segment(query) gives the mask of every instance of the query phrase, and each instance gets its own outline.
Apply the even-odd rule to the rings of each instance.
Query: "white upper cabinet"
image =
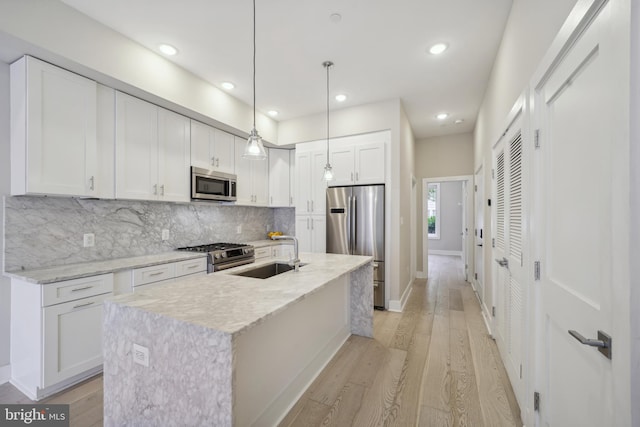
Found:
[[[269,163],[268,159],[261,160],[247,159],[242,157],[246,143],[244,139],[235,136],[235,166],[237,178],[237,199],[236,204],[243,205],[268,206],[269,200]]]
[[[307,151],[303,144],[298,144],[295,157],[295,184],[296,190],[294,199],[296,210],[296,215],[305,214],[324,214],[326,202],[326,183],[323,178],[324,167],[326,163],[326,151],[320,150],[313,150]]]
[[[330,159],[334,174],[334,180],[329,182],[329,186],[380,184],[385,183],[385,148],[389,133],[384,131],[378,133],[337,138],[331,141],[330,150]]]
[[[116,197],[121,199],[179,201],[186,202],[190,200],[189,173],[190,153],[190,123],[188,118],[117,91],[116,98]]]
[[[99,182],[97,123],[97,84],[93,81],[31,57],[25,56],[11,65],[10,71],[11,81],[11,191],[12,195],[44,194],[99,197],[98,186],[105,186],[107,198],[110,183]],[[102,141],[112,147],[113,141]]]
[[[235,149],[234,136],[228,133],[196,121],[191,119],[191,165],[200,168],[215,170],[231,174],[235,173]]]
[[[291,150],[279,149],[269,149],[269,206],[278,207],[286,207],[291,206],[292,202],[291,189],[290,160],[290,154]]]

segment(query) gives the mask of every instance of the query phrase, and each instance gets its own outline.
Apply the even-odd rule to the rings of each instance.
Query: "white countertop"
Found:
[[[180,261],[205,257],[207,255],[203,253],[177,251],[160,254],[123,258],[103,261],[80,263],[40,269],[6,272],[3,274],[6,276],[23,280],[29,282],[39,284],[45,284],[108,273],[124,270]]]
[[[291,271],[266,279],[256,279],[231,274],[273,262],[271,259],[215,273],[184,278],[171,283],[157,285],[131,294],[122,295],[106,300],[107,304],[114,303],[137,308],[153,314],[170,317],[178,320],[235,335],[248,329],[292,304],[319,290],[333,280],[372,262],[372,257],[328,254],[304,253],[300,255],[301,263],[308,263],[297,272]]]

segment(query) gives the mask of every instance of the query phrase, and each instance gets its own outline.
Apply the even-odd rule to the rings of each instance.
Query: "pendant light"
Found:
[[[327,87],[327,162],[324,169],[323,179],[326,181],[331,181],[335,178],[330,164],[329,157],[329,128],[330,130],[329,123],[329,71],[330,67],[334,65],[332,61],[325,61],[323,65],[326,69],[327,78],[326,76]]]
[[[262,140],[256,129],[256,60],[256,11],[255,0],[253,0],[253,126],[242,156],[243,158],[265,160],[267,156]]]

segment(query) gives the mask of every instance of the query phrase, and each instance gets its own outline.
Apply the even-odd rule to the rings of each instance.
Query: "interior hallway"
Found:
[[[521,426],[520,411],[495,343],[488,334],[480,310],[480,306],[470,285],[464,281],[461,258],[452,256],[429,255],[429,281],[417,280],[403,313],[375,312],[374,323],[374,340],[352,335],[282,422],[281,426],[470,426]]]

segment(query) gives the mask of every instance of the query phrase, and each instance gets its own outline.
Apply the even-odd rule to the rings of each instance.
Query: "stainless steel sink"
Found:
[[[254,278],[265,279],[293,270],[295,268],[285,263],[275,262],[270,264],[264,265],[240,272],[232,274],[236,275]],[[300,264],[300,268],[301,267],[307,264]]]

